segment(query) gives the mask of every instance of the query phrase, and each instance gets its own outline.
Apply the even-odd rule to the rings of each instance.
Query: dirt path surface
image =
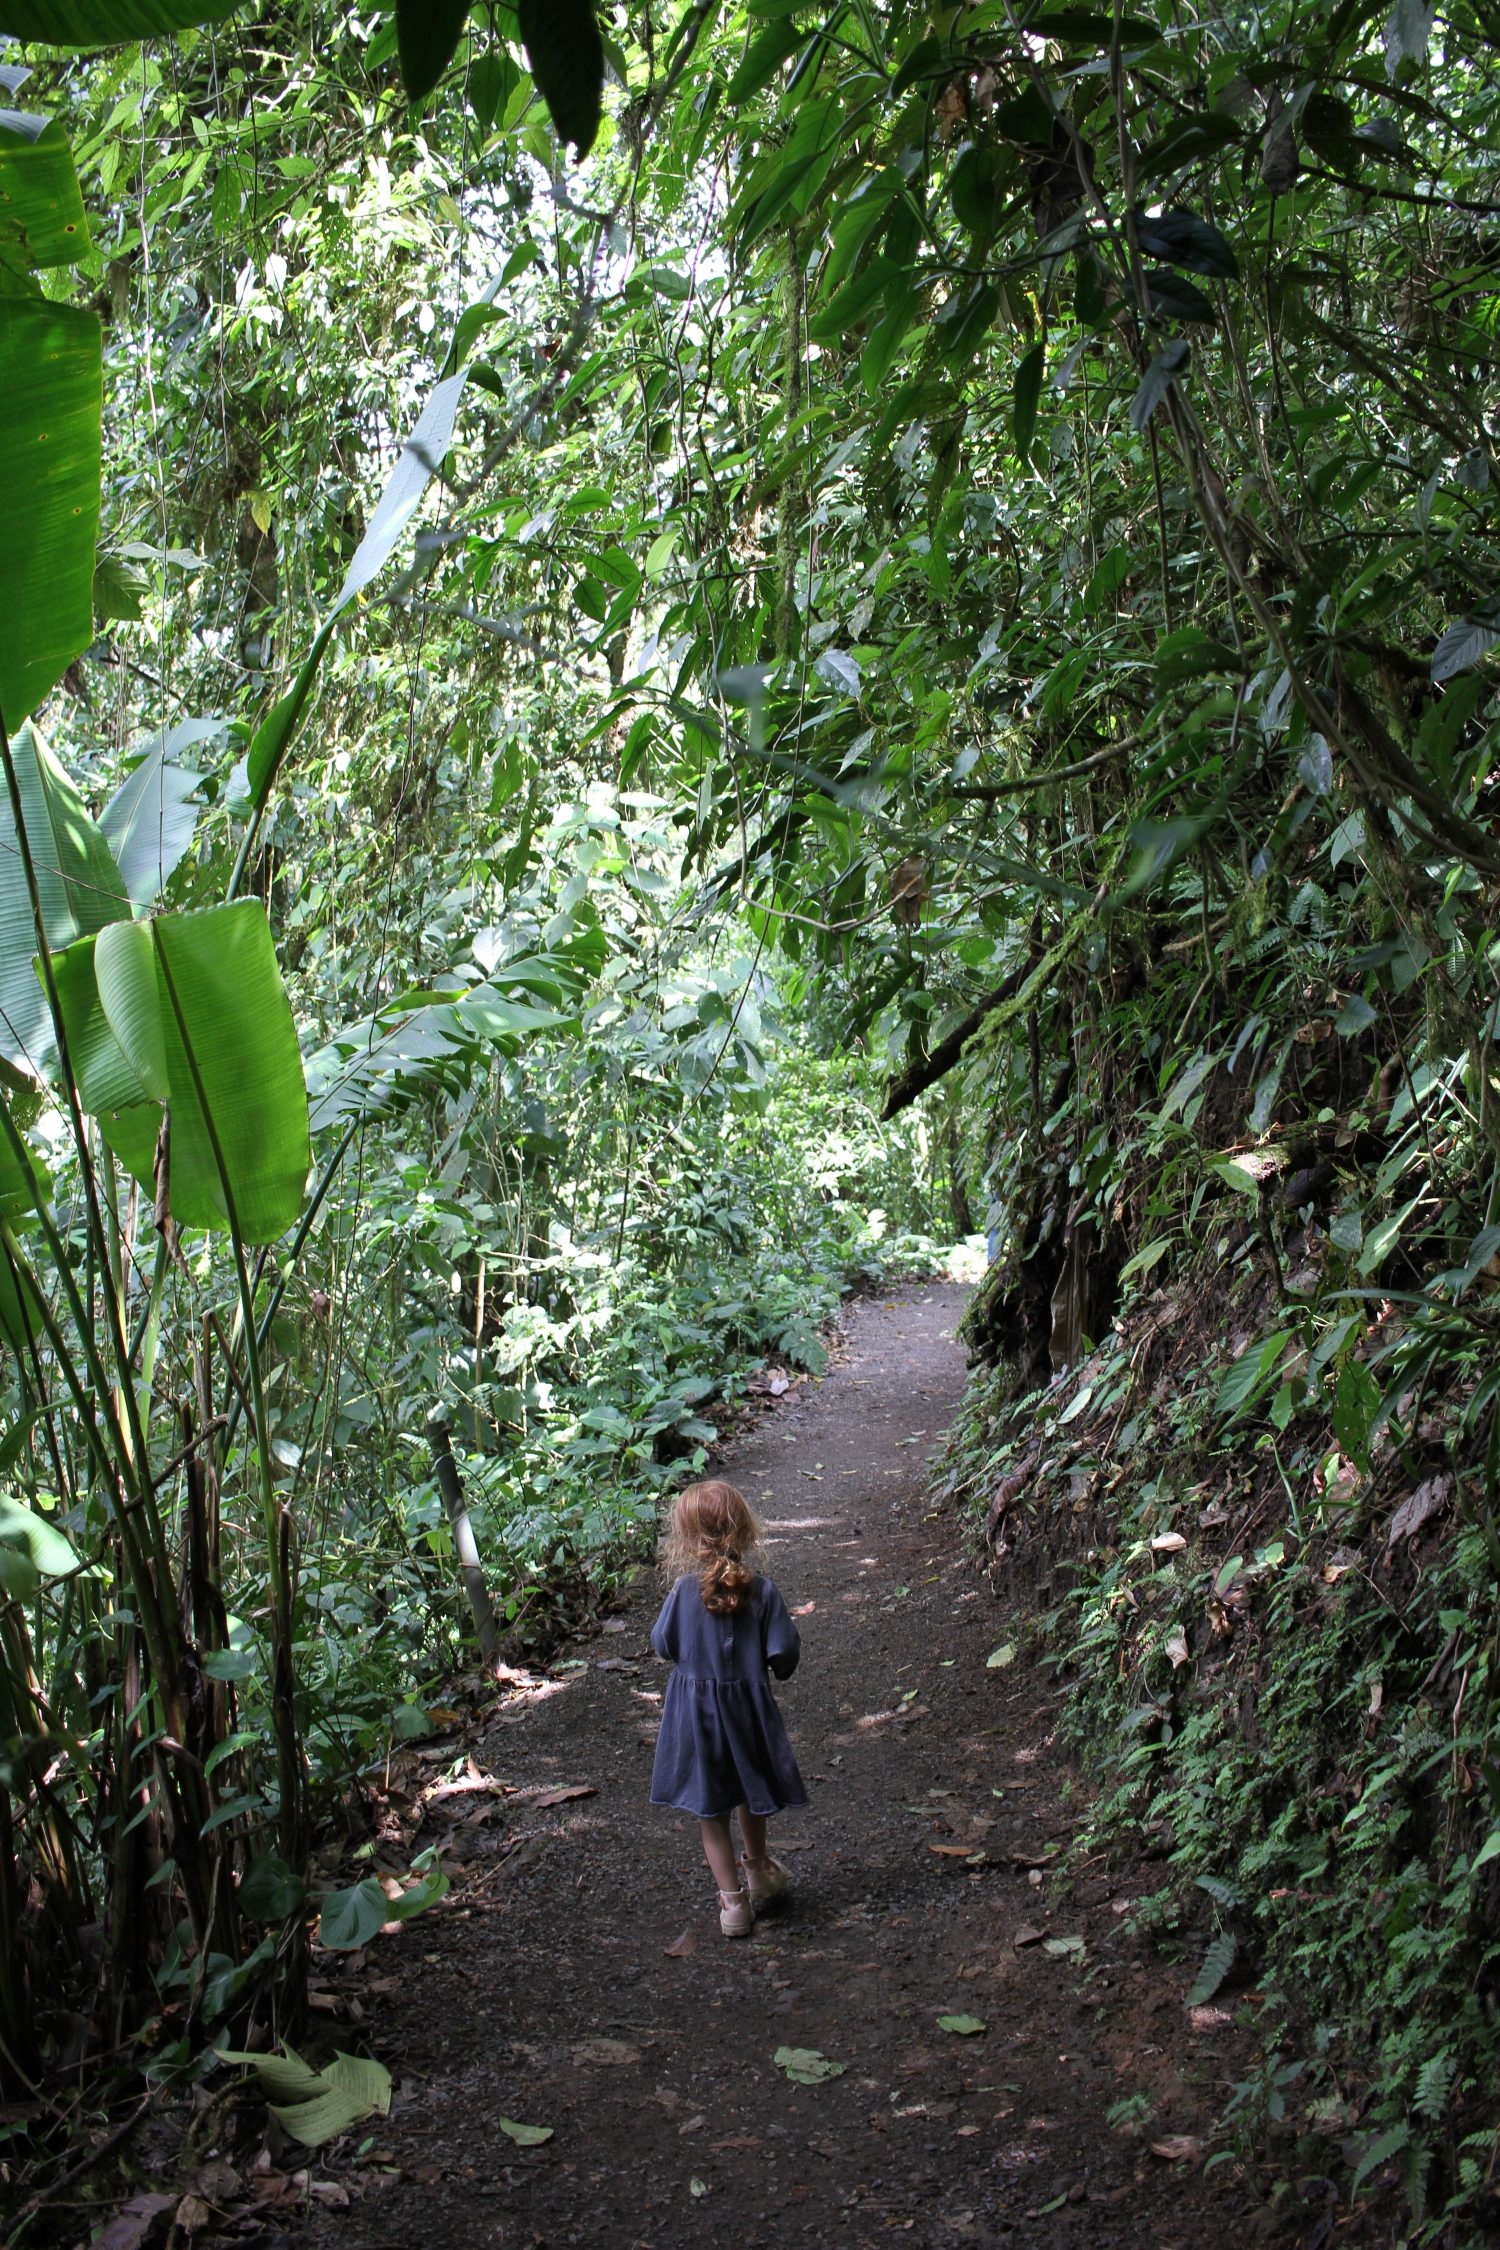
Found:
[[[851,1308],[844,1351],[831,1371],[733,1446],[724,1466],[766,1518],[770,1566],[802,1626],[803,1665],[780,1695],[813,1803],[773,1824],[773,1842],[796,1877],[793,1900],[746,1943],[722,1940],[693,1822],[646,1801],[663,1672],[646,1645],[659,1590],[644,1580],[611,1627],[508,1695],[472,1751],[479,1772],[536,1795],[509,1798],[497,1856],[456,1844],[453,1898],[334,1973],[364,2009],[363,2034],[396,2075],[396,2104],[362,2163],[342,2172],[349,2208],[316,2208],[288,2231],[300,2250],[648,2250],[732,2240],[750,2250],[781,2242],[1092,2245],[1196,2243],[1220,2217],[1211,2182],[1107,2128],[1104,2111],[1120,2093],[1150,2084],[1155,2139],[1202,2128],[1211,2089],[1183,2082],[1166,2047],[1182,2043],[1182,1989],[1158,1993],[1104,1880],[1055,1900],[1045,1866],[1071,1831],[1048,1687],[1022,1663],[986,1666],[1001,1631],[952,1521],[925,1496],[925,1472],[962,1392],[961,1290],[931,1285]],[[773,2059],[781,2048],[816,2050],[844,2071],[820,2084],[792,2083]],[[522,2149],[500,2129],[500,2118],[554,2129],[545,2145]],[[968,2035],[939,2027],[944,2014],[985,2025]],[[598,1793],[546,1803],[572,1785]]]

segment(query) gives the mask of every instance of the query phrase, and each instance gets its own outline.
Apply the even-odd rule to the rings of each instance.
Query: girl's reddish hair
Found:
[[[746,1564],[760,1537],[760,1526],[744,1497],[728,1480],[710,1479],[686,1487],[676,1499],[663,1547],[663,1559],[677,1574],[697,1569],[703,1606],[712,1614],[732,1614],[745,1606],[755,1581],[755,1571]]]

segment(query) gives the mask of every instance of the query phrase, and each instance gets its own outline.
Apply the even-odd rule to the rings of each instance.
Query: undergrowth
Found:
[[[1421,1316],[1397,1319],[1387,1303],[1369,1332],[1323,1301],[1279,1307],[1257,1271],[1227,1274],[1210,1264],[1130,1306],[1102,1345],[1044,1389],[1027,1390],[1008,1367],[977,1379],[953,1442],[953,1476],[983,1525],[993,1580],[1034,1594],[1041,1650],[1066,1685],[1067,1728],[1098,1789],[1079,1848],[1144,1847],[1171,1871],[1135,1927],[1181,1952],[1185,2005],[1220,1999],[1254,2032],[1260,2060],[1226,2099],[1210,2164],[1270,2161],[1267,2197],[1287,2215],[1336,2181],[1346,2207],[1386,2194],[1395,2241],[1465,2243],[1497,2219],[1494,2085],[1500,2057],[1500,1794],[1493,1475],[1480,1441],[1494,1387],[1481,1362],[1459,1356],[1433,1369]]]

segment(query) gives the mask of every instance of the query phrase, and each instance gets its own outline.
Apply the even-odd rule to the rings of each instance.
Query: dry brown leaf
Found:
[[[144,2192],[130,2199],[111,2220],[102,2234],[95,2239],[92,2250],[139,2250],[161,2215],[175,2208],[176,2197]]]
[[[1022,1924],[1015,1931],[1012,1941],[1013,1946],[1017,1951],[1044,1941],[1045,1934],[1043,1930],[1027,1924]]]
[[[693,1929],[685,1930],[678,1939],[663,1949],[667,1957],[677,1959],[686,1958],[696,1950],[697,1942],[697,1934]]]
[[[951,1844],[936,1842],[930,1842],[928,1847],[931,1852],[940,1856],[968,1859],[977,1855],[978,1847],[972,1844]]]
[[[568,1801],[590,1797],[599,1793],[595,1785],[571,1785],[547,1791],[537,1796],[533,1801],[535,1809],[550,1809]]]
[[[1393,1547],[1403,1538],[1409,1538],[1446,1504],[1452,1488],[1452,1478],[1444,1473],[1424,1480],[1394,1512],[1387,1534],[1388,1549]]]
[[[1202,2153],[1202,2139],[1191,2135],[1171,2135],[1150,2143],[1151,2152],[1169,2162],[1194,2162]]]
[[[173,2225],[184,2234],[190,2237],[201,2232],[213,2222],[214,2214],[209,2204],[200,2195],[190,2192],[182,2196],[177,2206]]]
[[[715,2152],[743,2151],[761,2146],[761,2137],[754,2135],[739,2135],[721,2139],[706,2145]]]
[[[607,2037],[591,2037],[573,2045],[570,2051],[575,2068],[592,2064],[614,2067],[639,2064],[642,2059],[642,2049],[624,2041]]]

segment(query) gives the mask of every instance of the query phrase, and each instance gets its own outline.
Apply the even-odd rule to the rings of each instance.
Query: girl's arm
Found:
[[[652,1648],[659,1657],[674,1662],[678,1660],[679,1652],[678,1617],[678,1586],[674,1586],[665,1601],[651,1630],[650,1639]]]
[[[778,1680],[789,1679],[797,1667],[800,1654],[800,1637],[779,1590],[773,1582],[767,1581],[767,1603],[764,1627],[767,1665]]]

